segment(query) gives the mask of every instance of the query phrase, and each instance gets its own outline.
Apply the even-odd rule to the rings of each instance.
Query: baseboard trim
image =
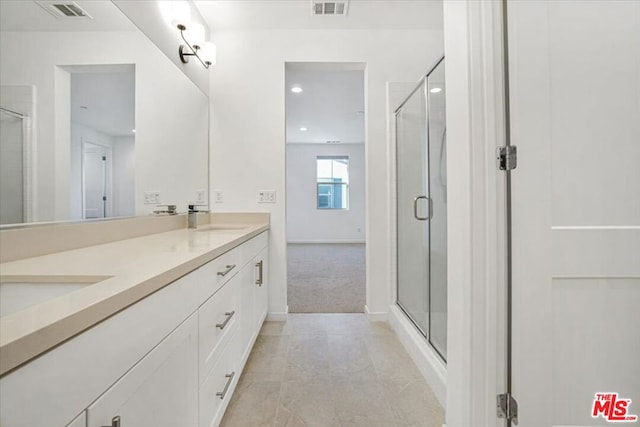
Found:
[[[332,239],[333,240],[291,240],[287,241],[287,244],[366,244],[366,240],[360,239],[351,240],[351,239],[340,240],[336,240]]]
[[[441,405],[446,408],[446,366],[444,363],[430,346],[422,335],[418,333],[415,327],[400,310],[397,306],[391,305],[389,313],[389,323],[403,345],[416,364],[419,369],[436,396]]]
[[[289,308],[287,304],[285,312],[269,312],[266,317],[265,321],[275,321],[286,322],[288,319]]]
[[[388,313],[386,312],[371,312],[368,307],[369,306],[365,305],[364,308],[365,313],[369,321],[387,321],[388,319]]]

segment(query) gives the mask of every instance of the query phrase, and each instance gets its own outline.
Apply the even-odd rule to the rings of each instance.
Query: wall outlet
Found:
[[[222,190],[215,190],[213,191],[214,199],[214,203],[218,204],[219,203],[223,203],[223,194]]]
[[[260,203],[276,203],[276,191],[274,190],[259,190],[257,196],[257,202]]]
[[[196,190],[196,204],[206,204],[206,191],[203,189],[198,189],[200,190]]]
[[[145,191],[144,194],[144,204],[152,204],[156,205],[161,203],[160,195],[160,191]]]

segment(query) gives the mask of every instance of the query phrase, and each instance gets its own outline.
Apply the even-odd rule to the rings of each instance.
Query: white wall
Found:
[[[180,210],[186,210],[186,204],[194,202],[196,189],[207,189],[207,176],[208,98],[139,31],[87,32],[82,33],[66,32],[0,32],[0,84],[5,85],[34,85],[37,93],[37,118],[33,126],[37,129],[38,211],[34,219],[40,221],[69,219],[70,132],[69,127],[69,73],[59,66],[107,64],[135,64],[136,71],[136,131],[136,215],[148,214],[155,206],[143,204],[143,191],[161,191],[161,203],[177,204]],[[22,58],[19,62],[11,58]]]
[[[113,208],[114,216],[135,216],[135,138],[131,136],[112,137],[112,152],[114,169],[118,172],[114,173],[113,186]]]
[[[286,145],[286,181],[287,207],[286,211],[287,231],[287,243],[328,243],[365,242],[365,152],[363,144],[348,144],[336,145],[295,143]],[[349,156],[349,210],[317,209],[316,187],[317,179],[316,162],[318,156]]]
[[[211,71],[211,187],[224,191],[224,203],[211,206],[217,211],[246,211],[267,210],[271,212],[271,234],[270,313],[284,313],[286,309],[286,249],[284,192],[285,188],[285,141],[284,70],[286,61],[363,62],[367,64],[365,75],[366,142],[365,151],[367,182],[366,186],[367,284],[367,311],[385,316],[390,303],[390,248],[389,216],[390,210],[388,157],[386,81],[416,81],[443,52],[442,32],[429,30],[227,30],[213,33],[218,49],[218,64]],[[256,204],[256,192],[261,189],[273,189],[278,191],[277,204]]]

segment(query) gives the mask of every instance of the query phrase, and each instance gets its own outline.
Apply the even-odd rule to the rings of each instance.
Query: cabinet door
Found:
[[[196,315],[192,315],[139,362],[87,409],[88,427],[96,427],[116,425],[123,427],[154,427],[197,426],[198,361],[197,352],[198,332]],[[115,417],[119,417],[119,425],[114,422]]]
[[[254,306],[254,326],[257,333],[260,329],[268,311],[269,300],[268,296],[269,258],[269,249],[268,246],[263,249],[260,252],[253,261],[254,267],[254,290],[255,297]]]
[[[251,344],[256,333],[254,319],[254,286],[253,263],[248,263],[239,274],[240,296],[241,321],[240,330],[241,335],[240,340],[241,353],[243,362],[247,358],[249,353]]]

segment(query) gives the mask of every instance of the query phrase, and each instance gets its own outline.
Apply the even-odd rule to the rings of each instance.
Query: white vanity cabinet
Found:
[[[213,427],[220,423],[266,313],[268,305],[268,232],[263,232],[134,304],[0,378],[0,426],[5,427],[100,427],[105,426],[134,427]],[[258,284],[260,276],[259,261],[262,261],[262,284]]]
[[[117,427],[197,426],[198,367],[197,362],[198,336],[197,315],[193,314],[132,368],[119,380],[92,404],[87,408],[88,427],[112,426]]]

